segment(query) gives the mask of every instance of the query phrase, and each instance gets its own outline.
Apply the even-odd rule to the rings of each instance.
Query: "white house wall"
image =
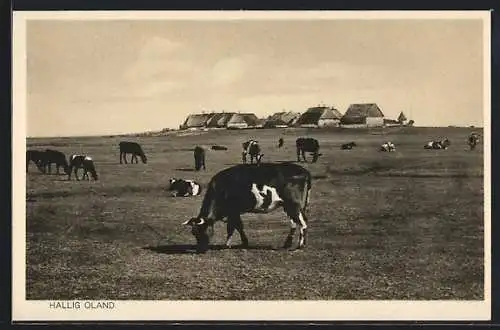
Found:
[[[367,117],[366,120],[366,126],[370,127],[374,127],[383,126],[384,124],[384,118],[382,117]]]

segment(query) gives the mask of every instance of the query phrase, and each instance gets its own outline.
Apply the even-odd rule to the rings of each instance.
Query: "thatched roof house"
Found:
[[[257,127],[261,124],[260,121],[256,115],[252,113],[234,113],[228,121],[226,125],[227,128],[238,129],[253,127]]]
[[[198,128],[205,127],[207,122],[213,115],[214,114],[191,114],[186,118],[185,122],[181,125],[181,129],[194,128]]]
[[[300,113],[293,112],[289,111],[290,112],[279,112],[272,115],[267,118],[265,122],[264,127],[288,127],[293,126],[297,122],[300,117]]]
[[[214,113],[212,117],[207,122],[207,127],[212,128],[222,128],[226,127],[228,122],[235,113],[233,112],[222,112],[220,113]]]
[[[334,126],[338,126],[340,122],[342,115],[338,110],[332,107],[319,106],[310,108],[304,113],[300,117],[297,121],[296,125],[302,127],[317,127]]]
[[[408,119],[407,118],[404,114],[405,113],[401,112],[398,117],[397,120],[399,122],[403,124],[407,122]]]
[[[347,126],[364,126],[368,127],[379,126],[384,126],[384,115],[378,105],[374,103],[366,103],[364,104],[351,104],[344,115],[341,119],[341,124]]]

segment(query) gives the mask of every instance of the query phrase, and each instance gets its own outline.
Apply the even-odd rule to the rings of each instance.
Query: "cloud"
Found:
[[[183,44],[164,38],[156,37],[152,37],[145,42],[138,54],[135,62],[128,68],[124,71],[124,78],[130,80],[140,80],[147,79],[174,73],[181,73],[190,67],[183,61],[177,58],[178,52],[183,49]]]
[[[249,55],[244,55],[237,57],[230,57],[224,58],[218,61],[214,66],[211,71],[212,83],[216,86],[227,86],[235,83],[241,80],[245,76],[255,63],[257,57]]]

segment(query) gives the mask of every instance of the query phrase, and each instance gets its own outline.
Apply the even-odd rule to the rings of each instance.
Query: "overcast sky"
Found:
[[[303,112],[307,108],[321,103],[334,106],[343,113],[350,103],[377,103],[387,117],[395,119],[401,110],[420,126],[461,125],[483,125],[483,63],[482,22],[478,20],[360,20],[296,21],[125,21],[28,21],[27,30],[28,136],[62,136],[127,133],[178,127],[188,114],[203,111],[231,111],[252,112],[260,117],[284,110]]]

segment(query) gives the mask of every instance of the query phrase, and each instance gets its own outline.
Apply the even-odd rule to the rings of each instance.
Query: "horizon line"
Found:
[[[40,139],[63,138],[81,138],[104,137],[114,137],[125,136],[138,135],[152,133],[160,133],[164,129],[159,129],[161,130],[156,130],[126,133],[104,134],[75,135],[63,135],[41,136],[26,136],[26,139]],[[477,126],[473,125],[469,126],[449,125],[443,126],[418,126],[414,125],[410,126],[368,127],[358,127],[354,128],[338,127],[332,127],[312,128],[317,130],[329,130],[343,128],[353,130],[381,129],[388,128],[388,129],[401,127],[414,128],[465,128],[484,129],[484,126]],[[262,130],[263,129],[268,130],[275,129],[273,130],[286,129],[284,128],[254,128],[237,129],[236,131],[243,130],[241,131],[256,129]],[[187,131],[190,129],[169,129],[165,132]],[[285,127],[288,129],[311,129],[311,128],[301,127]],[[199,128],[195,128],[194,130],[201,130],[205,128],[203,127]],[[227,130],[226,128],[222,128],[222,130]]]

